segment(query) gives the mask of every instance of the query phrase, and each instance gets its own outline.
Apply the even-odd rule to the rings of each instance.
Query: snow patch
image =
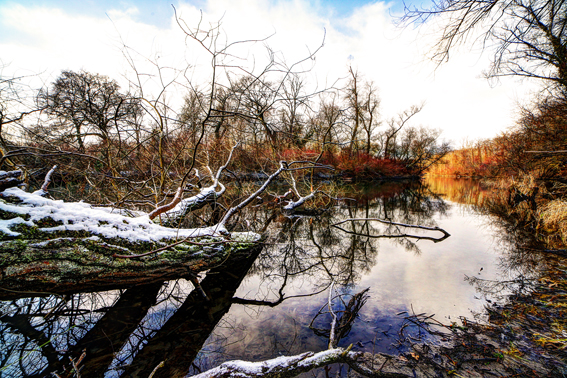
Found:
[[[108,208],[97,208],[82,202],[64,202],[60,200],[51,200],[38,194],[25,192],[18,188],[9,188],[4,191],[4,195],[18,197],[22,202],[16,205],[0,201],[0,210],[17,214],[27,214],[30,218],[26,221],[19,217],[8,220],[0,220],[0,231],[11,236],[19,236],[17,232],[10,230],[11,226],[22,223],[31,226],[36,222],[47,217],[62,224],[54,227],[38,228],[44,232],[67,231],[84,231],[107,238],[119,238],[128,240],[132,242],[151,242],[166,239],[173,239],[208,236],[223,236],[229,234],[224,226],[217,226],[188,229],[177,229],[164,227],[151,221],[147,214],[135,217],[128,217],[118,213],[114,213]],[[246,232],[243,238],[247,241],[256,237]]]
[[[244,232],[232,233],[231,235],[231,239],[238,242],[248,243],[260,241],[261,235],[257,233],[249,231],[250,232]]]
[[[29,221],[25,221],[25,220],[19,217],[17,217],[12,219],[6,220],[1,220],[0,223],[0,232],[12,236],[18,236],[21,234],[19,233],[11,230],[10,227],[17,224],[25,224],[29,226],[33,226],[33,223]]]

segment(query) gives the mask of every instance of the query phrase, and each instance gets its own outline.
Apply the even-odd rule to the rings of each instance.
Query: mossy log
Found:
[[[193,229],[172,229],[155,224],[145,215],[134,217],[106,208],[96,208],[84,203],[69,203],[47,199],[36,193],[28,193],[16,188],[10,188],[0,193],[0,299],[14,299],[27,293],[31,295],[67,294],[82,291],[96,291],[119,288],[177,278],[194,278],[198,273],[219,265],[229,259],[247,255],[258,245],[259,235],[252,233],[227,233],[223,226]],[[146,255],[142,257],[131,256]]]

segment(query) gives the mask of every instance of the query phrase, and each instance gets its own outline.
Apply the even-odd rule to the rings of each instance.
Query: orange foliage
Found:
[[[565,158],[567,149],[567,98],[546,98],[537,100],[530,108],[520,108],[522,115],[513,129],[495,138],[485,141],[480,141],[449,153],[427,172],[432,175],[465,176],[479,176],[488,177],[516,175],[520,173],[532,172],[539,178],[564,178],[567,173],[567,159]]]
[[[392,159],[377,158],[365,153],[361,152],[350,154],[348,150],[344,150],[334,154],[326,152],[320,161],[321,163],[333,166],[344,176],[358,178],[372,178],[389,177],[410,176],[415,174],[401,161]]]
[[[493,177],[500,174],[506,157],[505,149],[501,140],[497,139],[477,142],[474,146],[459,149],[449,152],[426,172],[430,175],[440,176],[485,177]]]

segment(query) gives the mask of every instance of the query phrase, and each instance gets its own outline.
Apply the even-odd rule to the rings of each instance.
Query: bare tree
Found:
[[[305,129],[305,119],[310,106],[309,102],[312,96],[304,94],[305,86],[304,80],[298,74],[290,76],[282,88],[283,92],[283,106],[280,111],[280,115],[282,126],[282,132],[289,141],[290,146],[301,148],[307,142],[304,137]]]
[[[7,75],[3,72],[7,69],[7,65],[0,61],[0,156],[2,159],[2,163],[6,163],[12,168],[16,168],[17,164],[11,160],[11,157],[16,156],[21,152],[11,153],[10,142],[18,134],[13,130],[8,130],[13,126],[20,125],[23,119],[27,116],[38,111],[33,100],[35,93],[25,81],[30,76],[22,75]],[[8,136],[11,132],[13,135]]]
[[[407,24],[416,22],[424,23],[433,18],[442,18],[441,33],[433,51],[433,59],[439,63],[448,60],[451,52],[455,46],[464,43],[477,32],[479,33],[476,40],[481,42],[483,48],[496,46],[491,67],[487,73],[487,77],[516,76],[542,79],[546,82],[556,85],[564,94],[567,90],[567,5],[566,1],[544,0],[454,0],[448,1],[434,2],[430,9],[407,8],[401,22]]]
[[[396,149],[396,153],[397,157],[405,162],[407,167],[418,174],[422,173],[433,164],[445,156],[450,151],[450,146],[448,142],[438,142],[441,130],[422,127],[410,127],[405,130],[401,136],[401,140]]]
[[[121,93],[119,85],[113,80],[101,75],[84,72],[63,71],[49,89],[42,89],[37,96],[41,108],[48,114],[62,120],[69,122],[73,135],[76,139],[81,152],[85,151],[85,137],[95,136],[101,139],[104,143],[108,143],[112,133],[112,129],[116,128],[118,134],[123,123],[132,119],[139,110],[139,102],[128,94]]]
[[[357,143],[359,128],[361,115],[361,106],[359,98],[360,93],[359,92],[360,81],[358,72],[353,71],[352,67],[349,67],[349,71],[351,78],[346,88],[346,98],[348,106],[352,113],[351,117],[353,123],[351,128],[350,137],[349,150],[352,152],[355,147],[356,147]]]
[[[379,118],[379,112],[380,100],[377,93],[377,88],[373,82],[363,81],[360,75],[357,71],[353,71],[352,67],[349,67],[350,79],[345,90],[346,92],[346,104],[349,110],[351,122],[349,148],[352,151],[358,147],[360,138],[359,134],[363,131],[365,135],[364,140],[364,151],[368,154],[370,153],[373,136],[374,131],[380,123]]]
[[[387,123],[389,128],[383,132],[384,137],[383,150],[383,154],[384,158],[390,158],[392,151],[392,146],[397,135],[400,131],[407,123],[408,121],[422,110],[425,104],[419,105],[413,105],[408,109],[400,113],[396,117],[392,117]]]
[[[362,102],[362,106],[363,112],[360,118],[362,125],[362,127],[366,135],[365,152],[370,155],[371,150],[371,146],[374,135],[373,135],[376,128],[380,125],[379,116],[379,112],[380,100],[377,94],[377,90],[373,82],[366,82],[364,88]]]

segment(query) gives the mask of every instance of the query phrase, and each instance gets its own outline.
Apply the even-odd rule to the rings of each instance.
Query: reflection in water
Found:
[[[345,292],[354,293],[369,287],[370,300],[361,311],[359,319],[341,345],[355,344],[355,349],[369,351],[396,352],[397,330],[407,314],[426,312],[445,322],[458,321],[459,316],[469,316],[482,312],[490,293],[481,293],[468,277],[480,280],[512,280],[522,272],[508,269],[507,263],[511,258],[512,245],[500,237],[504,230],[490,218],[479,209],[476,195],[488,196],[482,188],[470,180],[462,185],[454,180],[453,193],[458,193],[460,200],[470,199],[472,206],[446,197],[447,191],[441,193],[447,200],[427,186],[410,186],[399,192],[388,190],[385,195],[374,187],[367,191],[359,187],[356,206],[347,201],[325,213],[309,218],[278,217],[271,224],[272,237],[237,294],[242,297],[272,301],[279,300],[283,291],[290,298],[274,308],[233,307],[227,317],[231,327],[217,329],[207,345],[201,368],[206,368],[232,358],[255,360],[325,348],[325,338],[315,338],[306,326],[325,302],[327,291],[306,300],[292,297],[326,288],[333,282],[342,284]],[[440,243],[402,239],[378,240],[363,236],[400,232],[395,227],[368,222],[357,222],[352,225],[358,234],[345,234],[329,226],[348,218],[373,218],[390,219],[395,222],[442,227],[453,236]],[[452,184],[445,179],[442,187],[447,188]]]
[[[527,275],[539,261],[526,263],[513,247],[518,236],[481,211],[489,193],[473,181],[429,181],[427,186],[412,182],[342,188],[346,196],[357,200],[345,200],[321,213],[283,214],[277,209],[264,210],[258,207],[247,210],[248,221],[267,233],[266,242],[261,253],[242,260],[232,261],[209,271],[201,282],[203,293],[184,280],[133,287],[120,291],[18,299],[0,303],[0,375],[8,377],[43,377],[55,372],[61,377],[72,377],[75,366],[82,367],[81,377],[149,377],[155,369],[155,377],[177,377],[209,368],[229,359],[261,360],[285,354],[327,349],[328,339],[314,334],[309,325],[327,300],[329,287],[333,284],[340,294],[353,295],[369,287],[366,305],[358,310],[359,317],[339,345],[354,344],[357,350],[396,352],[397,330],[404,320],[398,313],[437,313],[436,318],[449,321],[481,311],[485,303],[480,290],[491,282],[513,281],[520,274]],[[348,222],[348,234],[330,226],[350,218],[379,218],[395,222],[444,228],[453,236],[440,243],[409,238],[377,239],[367,235],[398,234],[405,231],[396,225],[365,221]],[[317,329],[326,328],[318,317]],[[419,235],[430,235],[431,231],[421,230]]]
[[[2,303],[2,332],[3,342],[1,376],[20,376],[43,377],[56,373],[61,377],[74,376],[74,367],[81,366],[81,377],[101,377],[112,366],[112,376],[133,377],[148,377],[157,366],[164,362],[163,366],[155,372],[154,377],[175,377],[184,376],[196,355],[214,327],[231,306],[234,293],[256,257],[257,252],[245,259],[233,260],[226,265],[209,270],[200,285],[206,296],[199,290],[193,290],[183,299],[177,297],[183,292],[169,289],[161,283],[133,287],[122,292],[91,294],[79,294],[62,298],[31,298]],[[166,302],[183,302],[172,311],[160,305]],[[158,310],[149,316],[149,308],[156,306]],[[159,316],[162,311],[169,312],[168,316]]]

